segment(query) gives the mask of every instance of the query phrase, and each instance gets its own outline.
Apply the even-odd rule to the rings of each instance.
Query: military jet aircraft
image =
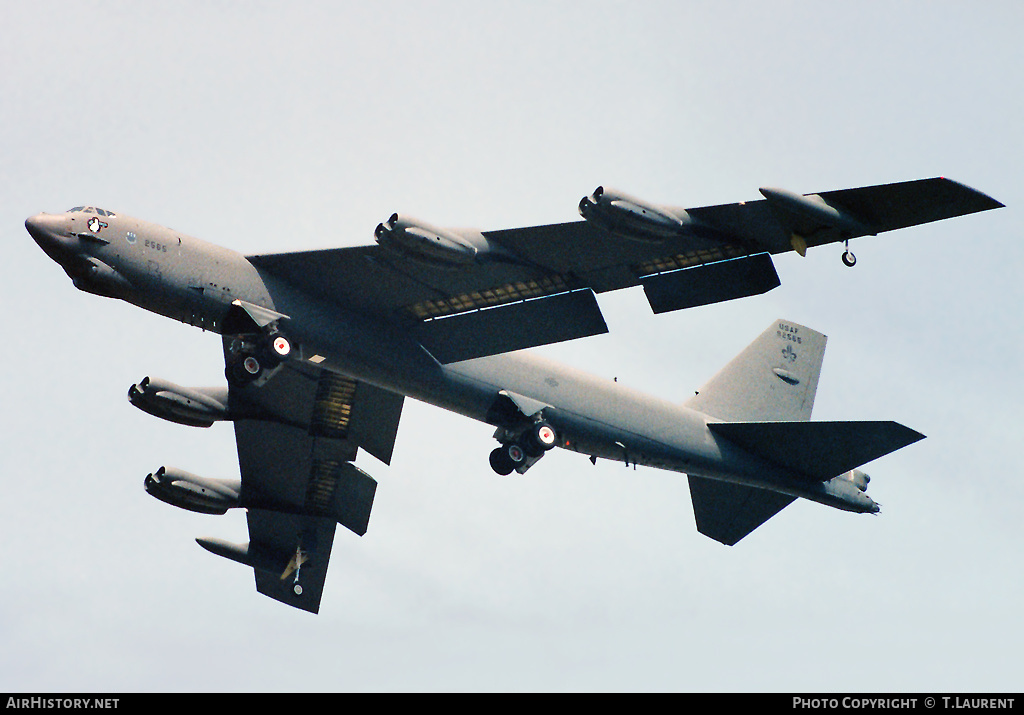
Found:
[[[61,214],[37,214],[24,222],[31,236],[83,291],[121,300],[222,335],[227,387],[193,389],[148,376],[128,389],[130,403],[151,414],[180,424],[207,427],[218,421],[234,422],[241,479],[211,479],[163,466],[144,478],[145,491],[168,504],[203,513],[222,514],[232,507],[246,509],[250,541],[243,545],[210,538],[196,539],[206,550],[254,568],[257,591],[297,608],[317,613],[337,523],[362,536],[366,531],[377,482],[353,463],[360,448],[389,464],[405,396],[436,405],[493,425],[498,445],[490,454],[490,466],[500,475],[526,472],[555,446],[598,458],[677,471],[687,474],[698,531],[732,546],[798,497],[852,512],[876,512],[861,465],[923,438],[918,432],[893,422],[809,422],[825,345],[825,335],[787,320],[778,320],[684,405],[644,394],[532,356],[525,348],[608,332],[594,294],[640,285],[656,314],[759,294],[780,285],[770,255],[843,241],[845,263],[853,265],[849,239],[999,207],[1001,203],[944,177],[806,195],[765,187],[757,201],[689,209],[656,205],[601,186],[578,204],[583,221],[497,231],[438,228],[396,212],[375,228],[376,245],[247,257],[161,226],[99,208],[80,206]]]

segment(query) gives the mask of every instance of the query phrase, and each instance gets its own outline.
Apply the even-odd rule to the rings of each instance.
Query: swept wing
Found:
[[[257,591],[297,608],[317,613],[337,523],[359,535],[365,535],[377,483],[352,463],[361,447],[385,463],[390,462],[404,397],[347,377],[293,361],[284,365],[265,380],[229,387],[229,409],[247,417],[234,422],[241,477],[241,505],[248,509],[249,544],[233,545],[204,538],[198,542],[210,551],[254,567]]]
[[[398,243],[247,257],[257,268],[323,298],[406,326],[444,364],[608,331],[594,294],[641,285],[655,313],[676,310],[762,293],[780,285],[770,255],[879,233],[998,207],[1002,204],[962,184],[941,177],[914,181],[804,195],[764,188],[762,200],[695,208],[660,208],[658,214],[673,217],[672,231],[652,224],[652,235],[622,234],[613,225],[592,220],[492,231],[421,229],[395,214],[389,224],[436,246],[451,245],[449,262],[394,248]],[[380,225],[378,237],[392,235]]]

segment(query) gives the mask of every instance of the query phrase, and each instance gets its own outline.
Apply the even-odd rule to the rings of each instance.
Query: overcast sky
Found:
[[[6,308],[0,560],[0,691],[670,690],[675,691],[1020,691],[1023,668],[1021,402],[1024,119],[1024,5],[1018,2],[526,2],[77,2],[0,4],[0,228],[7,253],[0,265],[0,295]],[[244,513],[212,518],[175,509],[144,494],[143,477],[164,463],[211,477],[238,477],[232,427],[196,430],[154,419],[127,404],[127,386],[148,374],[195,386],[223,382],[219,338],[111,300],[80,293],[25,233],[26,216],[88,204],[144,218],[248,254],[370,243],[376,223],[399,210],[438,224],[493,229],[574,220],[579,198],[604,183],[660,203],[694,206],[758,199],[760,185],[805,193],[930,177],[952,177],[1007,204],[1004,209],[857,240],[858,266],[845,268],[837,245],[776,259],[783,286],[764,296],[654,317],[638,289],[600,297],[611,334],[541,349],[546,355],[680,402],[778,317],[802,323],[829,335],[814,419],[897,419],[929,438],[867,466],[880,516],[853,515],[808,502],[795,503],[732,549],[696,533],[685,476],[554,452],[522,477],[499,478],[487,467],[492,428],[408,399],[390,468],[361,453],[358,464],[380,482],[368,533],[361,538],[339,528],[319,616],[291,609],[256,593],[251,569],[215,557],[195,545],[197,535],[247,541]]]

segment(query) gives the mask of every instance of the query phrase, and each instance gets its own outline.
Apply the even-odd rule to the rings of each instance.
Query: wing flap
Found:
[[[404,402],[404,396],[384,390],[375,386],[323,370],[319,375],[316,393],[309,422],[309,432],[312,436],[343,440],[356,447],[361,447],[386,464],[390,464]]]
[[[713,480],[689,475],[688,480],[697,528],[699,532],[725,545],[732,546],[795,500],[792,496],[753,487]]]
[[[580,290],[429,320],[417,325],[413,334],[439,362],[450,363],[609,332],[592,290]]]
[[[354,460],[358,448],[362,448],[385,463],[390,463],[405,397],[372,385],[302,363],[293,362],[281,367],[266,383],[230,388],[229,400],[233,413],[253,416],[253,421],[263,426],[250,429],[272,430],[272,424],[297,428],[281,442],[306,442],[310,438],[319,438],[321,452],[329,443],[333,459]],[[268,431],[269,439],[275,440],[273,433]]]
[[[484,232],[485,237],[494,240],[527,263],[543,267],[547,272],[577,279],[580,283],[600,293],[638,285],[640,277],[661,270],[667,260],[673,268],[720,260],[750,252],[732,245],[727,235],[708,236],[695,225],[694,232],[650,242],[628,240],[603,230],[586,221],[576,221],[557,224]]]
[[[321,468],[321,474],[317,476],[315,490],[311,495],[316,508],[353,532],[361,536],[366,533],[377,485],[375,480],[350,462],[326,463]]]
[[[659,314],[665,312],[711,304],[764,293],[780,285],[780,280],[768,252],[751,256],[716,262],[648,276],[641,279],[643,289],[654,313]]]

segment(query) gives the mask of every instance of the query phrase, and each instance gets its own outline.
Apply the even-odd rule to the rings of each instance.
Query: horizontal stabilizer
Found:
[[[442,317],[425,321],[414,327],[414,335],[439,362],[446,364],[595,335],[609,332],[592,290],[585,289]]]
[[[732,546],[795,500],[794,496],[747,486],[689,475],[688,480],[697,528],[699,532],[726,545]]]
[[[817,481],[824,481],[925,438],[919,433],[893,421],[844,421],[840,422],[729,422],[709,423],[708,427],[715,434],[725,438],[753,454],[784,468],[791,469]]]
[[[766,293],[781,284],[769,253],[761,254],[711,263],[657,274],[641,278],[644,291],[654,313],[661,313],[716,303]]]

